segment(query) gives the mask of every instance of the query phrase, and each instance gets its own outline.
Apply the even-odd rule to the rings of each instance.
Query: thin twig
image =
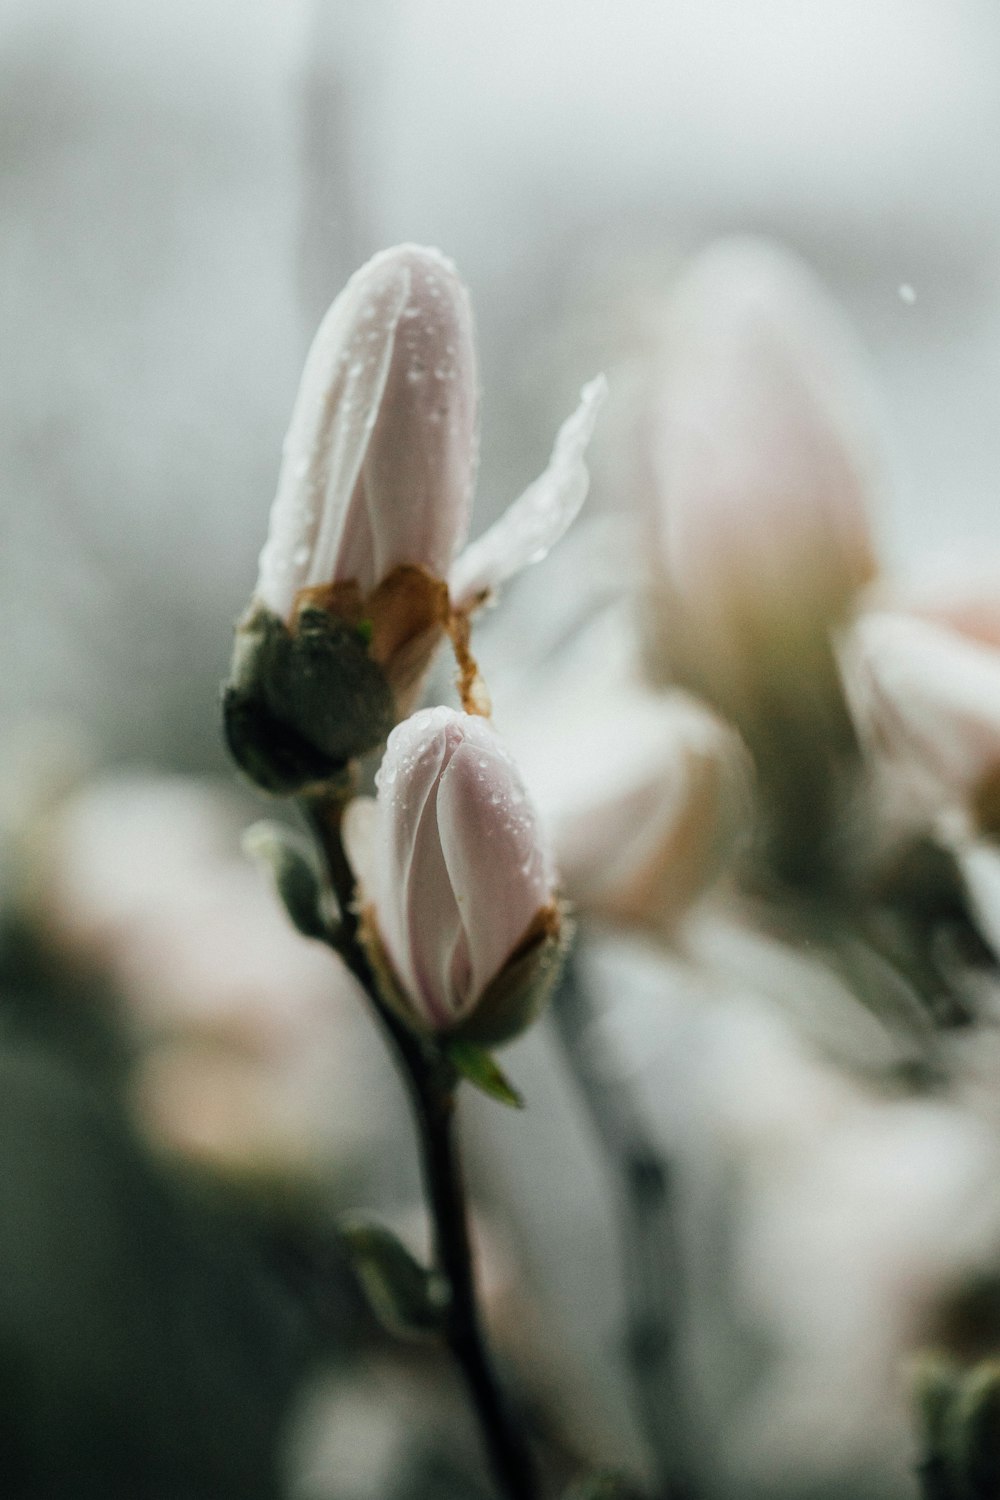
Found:
[[[478,1307],[466,1195],[455,1128],[456,1073],[440,1049],[407,1028],[381,1000],[371,966],[358,937],[354,878],[345,854],[340,832],[340,808],[333,803],[309,803],[306,813],[320,844],[341,915],[335,946],[369,996],[410,1096],[419,1135],[422,1171],[433,1226],[435,1266],[448,1285],[445,1336],[477,1416],[483,1440],[497,1483],[508,1500],[537,1500],[541,1492],[534,1458],[520,1421],[508,1403],[493,1366]]]
[[[627,1327],[625,1348],[636,1411],[655,1467],[658,1500],[694,1500],[696,1493],[685,1385],[678,1363],[679,1310],[684,1296],[682,1261],[678,1239],[672,1169],[654,1143],[630,1095],[595,1060],[592,1031],[599,1014],[581,976],[578,961],[572,952],[553,1000],[553,1017],[569,1068],[611,1170],[620,1204]]]

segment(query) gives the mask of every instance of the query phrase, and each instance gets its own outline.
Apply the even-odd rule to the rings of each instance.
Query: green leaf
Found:
[[[514,1088],[490,1052],[468,1041],[453,1041],[447,1047],[447,1056],[460,1075],[484,1093],[510,1107],[519,1109],[524,1107],[523,1097]]]
[[[245,831],[242,842],[244,851],[269,874],[291,921],[300,933],[311,938],[326,938],[332,926],[331,897],[324,884],[309,841],[295,830],[275,822],[263,821],[254,824]]]
[[[420,1265],[401,1242],[388,1228],[360,1214],[351,1214],[340,1219],[340,1232],[365,1296],[376,1318],[387,1331],[401,1338],[421,1339],[441,1334],[447,1294],[442,1278]]]

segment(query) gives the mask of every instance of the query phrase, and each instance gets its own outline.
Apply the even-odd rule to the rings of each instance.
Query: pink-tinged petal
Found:
[[[602,374],[583,387],[578,408],[560,427],[548,467],[510,506],[502,517],[458,557],[451,571],[450,590],[453,606],[460,610],[469,608],[481,597],[492,592],[527,565],[541,561],[571,525],[586,498],[590,477],[584,460],[600,407],[607,395],[607,383]]]
[[[859,621],[845,650],[845,669],[854,711],[867,737],[884,753],[907,760],[933,775],[954,793],[970,794],[983,778],[1000,767],[1000,651],[970,640],[945,627],[902,615],[876,614]]]
[[[887,607],[949,627],[982,644],[1000,648],[1000,556],[986,548],[972,554],[961,552],[934,556],[933,567],[906,584],[895,587],[885,601]]]
[[[470,298],[452,263],[438,252],[409,246],[395,253],[404,258],[411,278],[411,293],[397,326],[394,354],[376,424],[352,506],[363,504],[371,516],[374,545],[373,583],[377,583],[399,565],[420,564],[436,577],[446,579],[453,556],[467,534],[478,451],[478,385]],[[340,579],[365,578],[351,566],[347,551],[336,573]]]
[[[524,937],[534,918],[553,901],[553,878],[550,860],[517,770],[492,728],[484,720],[442,708],[421,711],[391,734],[379,776],[371,895],[378,932],[399,982],[420,1018],[432,1029],[444,1029],[467,1017]]]
[[[552,874],[536,816],[514,762],[481,720],[482,732],[471,733],[452,756],[442,777],[438,798],[438,828],[450,885],[455,892],[467,946],[469,970],[465,994],[454,993],[453,1001],[459,1014],[471,1007],[523,938],[536,914],[551,900]]]
[[[477,381],[470,300],[451,263],[436,250],[406,244],[378,254],[354,275],[325,318],[309,353],[286,442],[267,543],[262,553],[256,597],[287,621],[299,589],[353,581],[366,596],[398,565],[416,565],[443,579],[466,532],[477,457]]]
[[[793,257],[762,242],[735,240],[706,251],[675,290],[659,388],[645,436],[654,493],[647,508],[663,610],[664,650],[684,652],[688,667],[727,703],[763,692],[762,675],[794,662],[797,651],[809,667],[817,644],[842,618],[876,567],[867,514],[873,486],[866,425],[859,412],[860,364],[821,287]]]
[[[352,277],[323,320],[308,355],[284,448],[277,492],[271,514],[268,539],[261,554],[256,596],[272,611],[287,620],[296,594],[302,587],[332,582],[348,519],[349,506],[375,426],[393,358],[397,326],[411,292],[410,267],[391,253],[371,261]],[[353,551],[372,553],[373,545],[364,515],[354,515],[353,525],[366,531],[364,544],[352,538]]]
[[[452,917],[448,909],[449,890],[441,868],[434,872],[437,785],[448,753],[446,734],[421,733],[420,714],[400,724],[390,737],[378,776],[372,894],[386,950],[406,991],[413,995],[435,1025],[445,1019],[434,970],[435,935]],[[439,716],[444,710],[430,710]]]
[[[567,895],[578,906],[622,920],[668,927],[713,879],[751,825],[750,786],[746,755],[737,736],[703,706],[681,694],[663,694],[624,684],[554,712],[550,728],[525,732],[522,766],[551,833]],[[565,755],[566,744],[574,745],[573,757]]]

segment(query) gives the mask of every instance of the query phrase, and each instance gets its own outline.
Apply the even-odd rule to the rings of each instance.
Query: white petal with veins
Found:
[[[560,427],[548,467],[511,505],[501,518],[459,556],[450,573],[450,591],[454,608],[465,609],[528,565],[541,560],[571,525],[586,498],[590,478],[583,458],[594,431],[597,414],[607,394],[607,381],[602,374],[584,386],[578,408]]]

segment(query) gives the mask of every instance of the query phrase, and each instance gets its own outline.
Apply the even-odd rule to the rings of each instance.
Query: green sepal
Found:
[[[272,878],[277,893],[293,926],[306,937],[326,940],[335,924],[332,892],[324,881],[310,841],[296,830],[275,822],[266,820],[255,823],[246,829],[242,841],[243,850]]]
[[[453,1040],[445,1044],[445,1052],[452,1065],[461,1076],[487,1095],[510,1107],[520,1109],[525,1107],[523,1098],[510,1082],[490,1052],[468,1041]]]
[[[441,1335],[447,1303],[447,1292],[442,1278],[419,1264],[397,1237],[385,1226],[360,1214],[348,1214],[340,1220],[339,1231],[362,1289],[372,1311],[382,1327],[397,1337],[409,1339],[427,1339]]]
[[[290,794],[341,780],[347,763],[385,740],[397,717],[393,695],[382,668],[369,656],[366,634],[321,608],[311,606],[300,609],[292,631],[271,611],[257,606],[237,626],[230,677],[224,687],[222,702],[226,743],[240,767],[256,784],[273,793]]]

